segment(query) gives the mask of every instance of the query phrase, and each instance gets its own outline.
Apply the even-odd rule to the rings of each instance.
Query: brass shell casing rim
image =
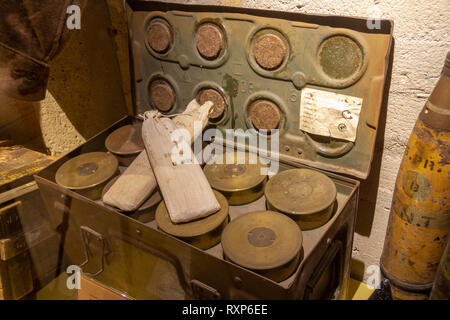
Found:
[[[213,229],[207,233],[192,237],[182,237],[171,235],[194,246],[200,249],[205,250],[210,248],[220,243],[222,231],[223,231],[229,222],[229,215],[218,227]]]
[[[215,188],[213,188],[221,192],[222,192],[227,199],[229,205],[241,205],[249,203],[254,201],[258,199],[264,195],[264,187],[266,182],[266,178],[260,183],[251,188],[247,189],[231,191],[226,191]]]
[[[123,157],[123,158],[134,157],[144,150],[144,149],[133,151],[135,152],[119,152],[112,150],[110,150],[106,145],[106,147],[110,153],[116,156]]]
[[[275,208],[267,201],[267,206],[268,210],[276,211],[286,215],[297,223],[300,227],[302,231],[312,230],[321,226],[327,223],[330,219],[333,214],[334,208],[334,202],[330,207],[318,212],[311,214],[301,214],[303,215],[295,214],[291,214],[280,211]],[[311,218],[311,221],[306,220]]]
[[[187,238],[198,237],[212,232],[218,228],[224,221],[228,219],[229,215],[229,209],[227,201],[224,196],[217,191],[213,191],[220,205],[221,209],[217,212],[203,218],[198,219],[190,222],[175,224],[171,222],[164,201],[161,201],[156,210],[155,217],[157,224],[159,229],[175,237],[180,238]],[[203,221],[212,220],[216,217],[218,217],[212,224],[208,231],[198,225]],[[185,226],[189,226],[189,232],[186,232],[186,229],[181,231],[176,229],[184,228]],[[161,223],[166,215],[168,218],[167,224]],[[193,223],[197,223],[197,228],[193,228]]]
[[[268,187],[271,183],[275,183],[273,179],[277,176],[275,176],[268,181],[265,189],[264,194],[268,203],[269,204],[278,211],[284,213],[295,216],[305,216],[317,214],[333,206],[334,202],[336,201],[337,193],[336,185],[334,183],[329,177],[324,174],[314,170],[308,169],[290,169],[277,174],[278,176],[282,175],[286,175],[288,173],[284,173],[294,170],[310,170],[323,175],[328,178],[331,182],[330,186],[332,187],[332,197],[329,197],[333,199],[313,209],[304,211],[303,212],[289,211],[281,208],[273,204],[273,201],[270,201],[271,197],[270,193],[268,191]]]
[[[80,156],[86,155],[87,153],[78,156],[70,159],[63,164],[58,169],[55,176],[55,180],[57,184],[65,188],[72,190],[85,190],[103,185],[102,186],[103,189],[104,184],[110,180],[117,173],[118,169],[118,161],[116,157],[110,153],[102,152],[91,152],[94,153],[104,153],[109,155],[115,160],[112,160],[114,169],[115,170],[111,170],[112,174],[106,177],[107,178],[102,179],[95,183],[89,185],[81,186],[68,186],[67,184],[61,183],[60,179],[58,174],[63,166],[72,160],[75,159]]]
[[[433,286],[433,282],[422,284],[409,283],[400,279],[389,272],[388,272],[384,266],[382,261],[380,261],[380,270],[383,276],[391,281],[395,286],[403,290],[417,293],[421,293],[425,291],[431,290],[432,286]]]
[[[267,176],[262,176],[262,178],[260,181],[256,182],[255,183],[245,187],[239,188],[226,188],[222,187],[220,188],[213,186],[212,187],[217,190],[221,192],[227,192],[231,193],[248,191],[249,190],[256,187],[265,182]]]
[[[233,164],[225,164],[227,163],[219,164],[212,163],[206,165],[203,170],[212,188],[223,193],[231,194],[227,199],[230,203],[230,198],[237,197],[241,197],[243,193],[249,192],[249,196],[253,199],[245,202],[234,203],[236,204],[244,204],[258,199],[261,195],[250,196],[255,192],[260,193],[260,188],[264,189],[265,184],[267,179],[267,175],[260,175],[260,170],[266,166],[258,162],[255,164],[249,164],[250,156],[248,152],[241,152],[231,151],[234,155],[234,160]],[[223,180],[215,179],[215,174],[224,174],[227,165],[245,165],[247,176],[239,176],[241,177],[247,177],[238,182],[243,186],[239,187],[227,187]],[[245,163],[237,163],[238,154],[245,154]],[[226,152],[221,156],[227,157]],[[249,171],[251,175],[247,175]]]
[[[90,185],[86,186],[74,187],[67,186],[60,184],[63,187],[67,189],[74,190],[78,190],[76,191],[83,190],[87,190],[91,188],[94,188],[100,186],[104,187],[103,183],[104,184],[107,183],[114,175],[114,174],[110,177],[108,178],[103,180],[100,182]]]
[[[101,199],[102,193],[102,191],[109,181],[114,178],[114,174],[111,178],[97,185],[91,187],[80,189],[69,189],[75,191],[84,196],[92,200],[96,200]]]
[[[224,246],[224,234],[226,237],[226,230],[222,234],[222,242],[221,240],[224,256],[230,261],[240,266],[251,270],[255,270],[255,272],[266,271],[279,268],[290,263],[294,259],[299,256],[302,249],[303,242],[303,238],[302,231],[294,221],[281,213],[272,211],[255,211],[243,215],[235,219],[228,225],[226,229],[231,228],[232,223],[236,224],[236,222],[243,218],[247,219],[249,215],[253,215],[265,213],[275,214],[287,219],[293,222],[298,229],[299,233],[298,234],[299,238],[294,249],[292,250],[292,254],[285,257],[280,262],[268,263],[263,266],[259,266],[254,264],[246,263],[240,263],[235,260],[239,260],[234,258],[227,248],[226,241]]]
[[[121,151],[116,149],[118,148],[113,148],[113,146],[111,146],[111,140],[115,138],[115,135],[119,135],[122,131],[130,130],[134,126],[129,124],[121,127],[115,130],[108,135],[105,141],[105,146],[108,151],[116,156],[125,157],[131,157],[136,155],[143,151],[145,148],[142,141],[142,148],[136,148],[136,150],[132,151]],[[139,125],[136,126],[140,127]],[[137,133],[140,134],[140,132]]]
[[[241,266],[251,271],[259,274],[273,281],[278,282],[284,281],[288,278],[294,273],[302,259],[302,250],[300,250],[298,254],[291,260],[285,264],[278,267],[267,269],[254,269],[248,268]],[[224,254],[224,259],[240,266],[240,265],[233,261]]]

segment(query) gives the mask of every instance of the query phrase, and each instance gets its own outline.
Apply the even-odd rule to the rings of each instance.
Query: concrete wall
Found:
[[[119,33],[115,25],[126,20],[115,17],[115,23],[112,22],[109,7],[106,1],[89,0],[84,8],[81,18],[81,29],[71,31],[71,37],[62,50],[50,64],[50,75],[46,97],[41,103],[39,118],[43,139],[47,147],[52,154],[63,154],[73,149],[100,131],[126,115],[127,103],[131,103],[127,87],[123,87],[119,61],[118,51],[127,53],[127,48],[118,47],[117,42],[122,45],[123,41],[114,41],[118,35],[122,39],[127,39],[126,26],[122,23]],[[120,62],[125,66],[124,58],[125,54],[120,54]],[[115,4],[120,4],[120,1],[114,0]]]
[[[362,183],[360,204],[353,250],[353,275],[358,278],[367,278],[367,266],[378,265],[383,244],[397,170],[411,130],[421,109],[438,78],[446,53],[450,48],[450,0],[413,1],[409,0],[295,0],[222,0],[223,4],[248,7],[308,13],[332,14],[389,18],[394,20],[395,51],[392,78],[387,113],[381,116],[386,128],[381,127],[376,147],[376,152],[371,175],[367,181]],[[53,77],[49,88],[50,94],[41,106],[41,125],[47,145],[53,153],[66,152],[77,145],[122,114],[125,107],[130,111],[130,100],[128,79],[125,24],[118,0],[108,0],[109,8],[109,16],[100,15],[95,19],[105,19],[105,23],[110,23],[113,31],[110,35],[113,40],[112,49],[118,52],[119,67],[123,81],[122,93],[125,97],[125,101],[118,98],[114,91],[117,86],[116,69],[110,73],[102,71],[101,76],[88,72],[90,67],[83,62],[80,70],[90,82],[80,86],[80,80],[73,79],[65,73],[65,64],[82,57],[76,53],[76,44],[81,38],[71,39],[72,44],[53,65],[52,73]],[[175,2],[206,4],[222,4],[218,0],[180,0]],[[81,30],[78,36],[86,40],[90,37]],[[102,66],[108,65],[101,61],[102,52],[95,55]],[[101,12],[101,5],[97,5],[97,11]],[[104,83],[107,78],[112,84]],[[102,38],[103,43],[107,43],[106,38]],[[69,97],[73,97],[76,101],[70,101]],[[86,89],[93,85],[94,89]]]

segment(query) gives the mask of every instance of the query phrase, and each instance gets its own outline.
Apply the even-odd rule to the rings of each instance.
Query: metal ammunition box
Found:
[[[31,272],[31,266],[30,259],[24,234],[20,233],[15,236],[10,238],[5,238],[0,240],[0,287],[2,295],[0,299],[19,299],[32,291],[33,287]]]
[[[27,231],[24,233],[31,262],[31,271],[35,289],[39,289],[46,285],[50,281],[54,279],[58,274],[58,265],[61,253],[59,240],[55,231],[51,229],[50,223],[42,222],[42,224],[35,229]]]
[[[3,299],[20,299],[29,293],[35,288],[40,288],[53,279],[56,275],[58,262],[59,246],[59,240],[54,232],[47,223],[43,223],[31,230],[17,233],[12,237],[0,239],[0,287],[2,290]]]
[[[25,296],[34,289],[38,289],[54,278],[58,263],[59,241],[55,232],[46,221],[46,211],[36,184],[33,180],[32,174],[40,170],[51,162],[53,158],[37,152],[21,147],[15,147],[2,151],[2,157],[8,159],[0,169],[0,254],[0,299],[19,299]]]
[[[136,299],[255,299],[346,299],[355,220],[358,202],[359,181],[349,177],[365,178],[369,173],[380,111],[387,84],[386,80],[391,59],[392,23],[381,19],[378,29],[369,29],[366,19],[343,17],[323,16],[226,7],[174,4],[131,0],[126,2],[130,34],[132,85],[136,114],[155,108],[166,114],[178,113],[203,90],[212,89],[219,93],[225,102],[220,120],[212,119],[210,124],[223,132],[228,128],[244,130],[260,126],[273,126],[280,129],[280,170],[306,167],[318,169],[332,179],[336,186],[337,202],[331,219],[321,227],[303,232],[303,258],[294,273],[287,279],[279,283],[224,259],[220,244],[207,250],[202,250],[160,231],[155,222],[143,223],[55,183],[56,172],[63,163],[82,153],[105,151],[105,140],[112,131],[138,120],[130,116],[116,123],[40,172],[35,178],[49,213],[52,228],[57,231],[71,264],[81,266],[85,274],[105,285]],[[306,87],[363,98],[355,141],[344,141],[330,137],[322,138],[299,129],[301,93]],[[280,61],[266,60],[254,37],[268,34],[281,43]],[[280,108],[271,114],[273,122],[251,122],[251,108],[261,99]],[[267,210],[263,197],[249,204],[229,207],[231,220],[246,212]],[[350,53],[350,70],[332,59],[334,49]],[[200,36],[196,37],[199,32],[217,34],[210,43]],[[156,38],[147,35],[150,27],[161,34]]]

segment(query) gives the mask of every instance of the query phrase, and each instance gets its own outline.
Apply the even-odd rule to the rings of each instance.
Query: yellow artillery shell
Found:
[[[431,288],[441,256],[446,244],[450,226],[450,203],[448,199],[450,187],[448,153],[442,152],[442,146],[450,143],[450,131],[436,129],[426,125],[419,117],[413,130],[399,170],[396,182],[391,211],[381,262],[381,267],[384,274],[399,291],[407,291],[393,296],[398,299],[409,299],[411,295],[408,291],[419,294],[422,299],[427,295],[419,292]]]

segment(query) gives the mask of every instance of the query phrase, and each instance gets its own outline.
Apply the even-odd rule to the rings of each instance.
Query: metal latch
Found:
[[[320,260],[313,273],[307,283],[303,299],[307,300],[314,299],[313,296],[317,299],[327,299],[339,297],[343,274],[343,267],[344,259],[342,242],[339,240],[334,240],[329,247],[324,255]],[[318,285],[320,285],[320,281],[327,271],[328,268],[332,268],[330,275],[331,279],[326,285],[326,291],[321,293],[328,295],[325,297],[317,297],[317,293],[315,296],[315,290]]]
[[[221,298],[221,296],[219,292],[214,288],[207,285],[195,279],[190,281],[192,290],[192,292],[194,299],[207,300],[217,300]]]
[[[0,208],[0,239],[8,238],[12,235],[21,231],[22,229],[21,219],[20,218],[18,209],[21,205],[21,201],[17,201],[13,203]]]

